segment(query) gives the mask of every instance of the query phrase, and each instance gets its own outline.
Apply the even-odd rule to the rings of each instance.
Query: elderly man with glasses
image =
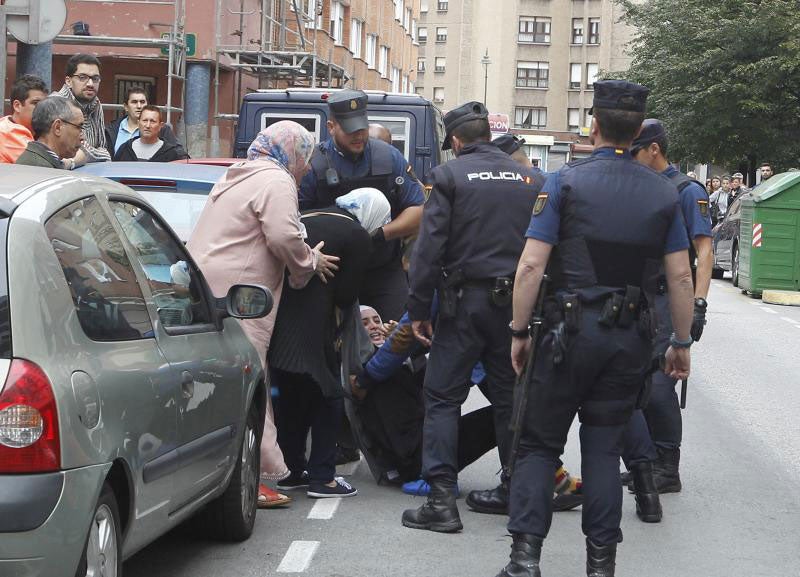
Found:
[[[61,169],[71,168],[71,162],[80,148],[83,140],[82,129],[84,122],[84,115],[80,108],[73,102],[60,96],[51,96],[39,102],[33,112],[31,123],[35,140],[29,142],[25,150],[16,161],[16,164]]]
[[[85,119],[83,126],[83,135],[84,143],[74,159],[76,165],[80,165],[86,162],[99,162],[112,160],[106,147],[105,128],[102,105],[98,97],[99,86],[101,81],[99,60],[94,55],[78,53],[72,56],[67,62],[65,73],[65,84],[55,95],[68,99],[75,103],[81,110]]]

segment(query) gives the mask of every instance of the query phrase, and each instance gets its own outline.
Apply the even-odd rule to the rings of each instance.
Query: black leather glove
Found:
[[[694,310],[693,321],[691,329],[691,337],[695,342],[700,340],[705,326],[707,322],[706,318],[707,302],[701,298],[697,298],[694,303]]]

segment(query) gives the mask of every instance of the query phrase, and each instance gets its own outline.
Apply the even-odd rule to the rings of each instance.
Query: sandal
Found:
[[[258,508],[263,509],[279,507],[288,504],[292,502],[292,498],[286,495],[276,492],[263,484],[259,484],[258,504]]]

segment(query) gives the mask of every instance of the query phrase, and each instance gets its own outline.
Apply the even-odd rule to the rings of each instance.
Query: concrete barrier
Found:
[[[779,290],[764,290],[762,296],[762,300],[764,303],[781,305],[796,306],[800,306],[800,292]]]

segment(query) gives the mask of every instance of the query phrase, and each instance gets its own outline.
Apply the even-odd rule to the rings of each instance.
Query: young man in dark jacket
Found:
[[[112,158],[123,144],[140,135],[138,124],[142,109],[149,104],[145,90],[141,87],[132,87],[127,91],[123,105],[126,114],[109,124],[105,128],[105,136],[106,146]],[[163,123],[158,135],[161,140],[180,146],[176,136],[169,124]]]
[[[134,161],[169,162],[188,158],[188,155],[182,147],[176,143],[167,142],[158,138],[162,125],[160,110],[156,106],[148,105],[143,108],[139,120],[139,128],[140,136],[130,140],[120,147],[114,156],[113,161]]]

